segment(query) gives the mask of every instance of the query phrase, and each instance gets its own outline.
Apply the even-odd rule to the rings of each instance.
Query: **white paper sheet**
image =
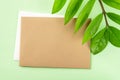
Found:
[[[30,12],[20,11],[18,17],[18,23],[17,27],[16,40],[15,47],[14,56],[14,60],[19,60],[20,52],[20,35],[21,33],[20,34],[21,30],[21,17],[64,17],[61,15],[57,15],[53,14],[55,15],[51,14],[41,13],[36,13]]]

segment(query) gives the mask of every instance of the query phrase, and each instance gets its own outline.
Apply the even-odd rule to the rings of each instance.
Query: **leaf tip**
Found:
[[[68,22],[64,21],[64,25],[68,24],[66,23]]]
[[[56,13],[52,11],[51,14],[55,14]]]
[[[82,43],[83,46],[86,42],[86,40],[85,42],[83,38]]]
[[[51,13],[54,14],[58,12],[53,9]]]
[[[75,33],[79,32],[78,31],[75,27],[74,32]]]
[[[99,53],[96,53],[92,52],[93,55],[97,55]]]
[[[65,16],[64,21],[65,26],[69,21]]]
[[[90,48],[90,52],[94,55],[96,55],[100,52],[96,52],[91,49]]]

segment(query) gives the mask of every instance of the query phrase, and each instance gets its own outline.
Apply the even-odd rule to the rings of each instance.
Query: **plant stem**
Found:
[[[100,5],[102,10],[102,14],[103,13],[106,24],[106,27],[110,26],[109,25],[107,18],[105,9],[104,8],[103,4],[101,0],[99,0]]]

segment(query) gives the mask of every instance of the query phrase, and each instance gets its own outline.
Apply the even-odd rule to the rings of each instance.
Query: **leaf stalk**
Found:
[[[106,24],[106,27],[110,26],[109,25],[107,18],[105,9],[101,0],[99,0],[100,5],[102,10],[102,14],[103,13]]]

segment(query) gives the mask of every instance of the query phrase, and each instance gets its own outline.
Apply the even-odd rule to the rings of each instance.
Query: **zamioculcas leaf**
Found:
[[[77,21],[75,25],[75,28],[74,32],[77,32],[82,26],[87,19],[93,7],[96,0],[89,0],[80,13],[78,17]]]
[[[119,30],[116,28],[110,26],[109,28],[109,32],[110,34],[109,39],[111,43],[112,44],[117,47],[120,47],[120,30]]]
[[[106,5],[107,3],[107,5],[120,10],[120,0],[102,0]]]
[[[84,0],[71,0],[66,11],[65,16],[65,24],[67,24],[73,17],[77,12],[83,1]]]
[[[104,50],[108,43],[108,39],[109,35],[108,34],[110,33],[107,33],[107,29],[106,28],[102,29],[99,33],[98,31],[98,34],[94,35],[96,36],[91,39],[90,49],[93,54],[97,54],[102,51]]]
[[[55,0],[54,3],[52,11],[52,14],[56,13],[62,9],[65,4],[67,0]]]
[[[108,14],[107,12],[108,17],[115,22],[119,24],[120,24],[120,15],[113,13],[109,12]]]
[[[104,15],[100,14],[94,19],[93,20],[89,25],[86,30],[83,38],[83,43],[82,41],[83,45],[85,43],[92,38],[97,31],[99,27],[102,20],[103,16]]]

